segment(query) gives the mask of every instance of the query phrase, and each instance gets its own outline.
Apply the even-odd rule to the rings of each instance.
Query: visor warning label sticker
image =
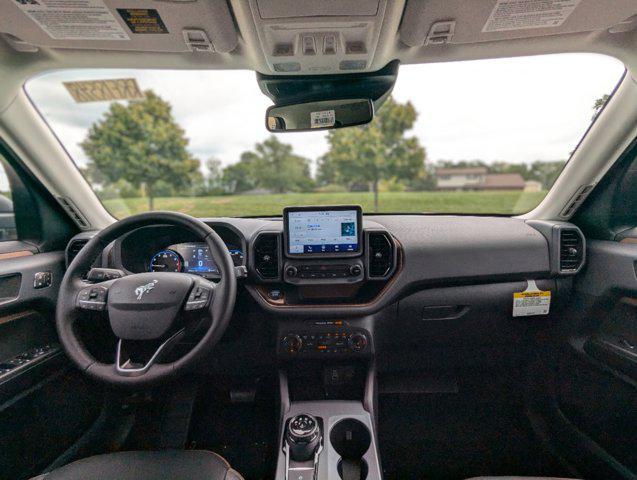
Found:
[[[310,124],[311,128],[320,128],[331,127],[335,125],[335,110],[328,110],[324,111],[310,112]]]
[[[12,0],[15,5],[30,18],[45,32],[53,39],[58,40],[130,40],[130,38],[102,0]]]
[[[515,292],[513,295],[513,317],[540,315],[548,315],[550,309],[551,295],[551,291],[540,291],[534,280],[527,280],[528,286],[526,290],[522,292]]]
[[[169,33],[157,10],[155,9],[124,9],[118,8],[117,11],[130,29],[133,34],[165,34]]]
[[[144,98],[144,94],[140,89],[136,79],[132,78],[125,78],[121,79],[97,80],[83,81],[63,82],[66,89],[77,103],[82,103],[121,100],[140,100]]]
[[[557,27],[562,25],[582,0],[497,0],[495,5],[487,21],[482,30],[483,33],[491,32]]]

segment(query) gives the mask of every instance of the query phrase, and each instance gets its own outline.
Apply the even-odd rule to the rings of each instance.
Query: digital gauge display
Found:
[[[152,272],[178,272],[182,271],[183,265],[182,258],[178,253],[171,249],[167,249],[159,252],[154,255],[151,260],[149,270]]]
[[[179,244],[180,252],[184,260],[184,266],[183,271],[190,273],[219,273],[217,267],[212,258],[209,247],[204,244],[198,243],[194,243],[192,244]]]
[[[205,243],[197,242],[183,243],[172,245],[165,249],[158,252],[152,256],[149,266],[149,271],[156,272],[183,272],[197,274],[209,274],[218,275],[219,271],[217,266],[213,259],[209,248]],[[244,259],[244,252],[232,245],[228,245],[228,250],[235,266],[243,265]]]

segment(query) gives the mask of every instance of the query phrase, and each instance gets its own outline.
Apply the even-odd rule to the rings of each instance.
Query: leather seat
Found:
[[[240,474],[231,468],[228,462],[222,457],[214,453],[205,451],[190,451],[175,450],[151,452],[144,451],[124,452],[95,456],[77,461],[50,472],[37,477],[31,480],[243,480]]]

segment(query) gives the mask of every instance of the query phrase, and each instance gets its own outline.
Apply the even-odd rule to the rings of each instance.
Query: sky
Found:
[[[546,56],[402,66],[392,95],[400,102],[411,101],[420,115],[410,135],[418,136],[427,153],[427,161],[480,159],[487,162],[502,161],[514,163],[567,159],[591,122],[594,100],[612,91],[625,69],[617,59],[594,54],[561,54]],[[254,71],[218,71],[128,70],[101,69],[56,71],[32,79],[25,85],[28,94],[77,164],[84,165],[87,160],[79,144],[85,137],[89,126],[108,110],[109,102],[76,103],[63,86],[64,81],[125,78],[134,77],[142,89],[152,89],[172,104],[174,116],[190,140],[188,149],[202,161],[215,156],[225,165],[238,161],[241,154],[269,136],[264,125],[265,109],[273,103],[259,91]],[[327,151],[326,132],[279,133],[280,140],[292,144],[296,153],[314,160]]]

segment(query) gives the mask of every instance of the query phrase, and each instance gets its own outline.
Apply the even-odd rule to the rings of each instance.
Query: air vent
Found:
[[[261,278],[269,280],[273,280],[278,279],[280,274],[279,269],[279,244],[280,235],[276,233],[261,233],[254,243],[254,261],[255,269]]]
[[[72,200],[66,197],[58,197],[58,201],[64,209],[80,228],[89,228],[89,223],[86,219],[81,213]]]
[[[560,214],[561,217],[566,218],[570,218],[584,201],[592,190],[595,185],[584,185],[579,188],[571,198],[566,206]]]
[[[71,241],[67,247],[66,252],[66,260],[67,266],[70,264],[84,246],[88,243],[89,239],[76,239]]]
[[[582,235],[578,230],[570,228],[560,229],[560,273],[572,273],[577,272],[583,263],[584,255],[584,241]]]
[[[370,232],[368,235],[368,273],[370,278],[385,278],[392,272],[394,265],[395,254],[393,241],[390,239],[389,234],[382,232]]]

